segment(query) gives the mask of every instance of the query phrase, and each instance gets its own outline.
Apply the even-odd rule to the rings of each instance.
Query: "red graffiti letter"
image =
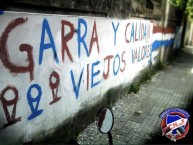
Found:
[[[21,44],[19,50],[22,52],[26,51],[27,53],[28,58],[27,59],[29,63],[28,62],[28,66],[18,66],[9,61],[11,60],[10,59],[7,48],[7,43],[6,45],[8,38],[9,34],[12,30],[13,29],[19,25],[25,23],[27,21],[27,17],[26,19],[22,18],[17,18],[9,23],[2,35],[0,39],[0,58],[2,61],[5,67],[10,70],[11,73],[24,73],[29,72],[30,76],[30,80],[32,81],[34,77],[33,76],[34,64],[32,52],[32,46],[27,44]]]
[[[141,38],[141,42],[144,38],[144,24],[142,22],[141,27],[141,36],[140,34]]]
[[[113,55],[108,55],[110,56],[105,57],[104,62],[104,64],[106,59],[108,62],[107,72],[106,75],[103,71],[103,75],[104,79],[107,79],[109,74],[109,73],[110,59],[114,58],[113,57]]]
[[[98,54],[100,52],[99,48],[98,39],[96,27],[96,22],[94,21],[93,31],[92,32],[92,36],[90,42],[89,55],[91,54],[93,43],[96,42],[97,46]],[[94,37],[94,35],[95,35],[95,36]]]
[[[130,24],[129,22],[126,26],[125,31],[125,40],[127,43],[131,43],[130,42],[127,38],[127,29]]]
[[[122,54],[122,56],[121,60],[124,64],[124,67],[119,70],[122,72],[124,71],[126,66],[126,62],[123,58],[123,57],[125,53],[125,50]]]
[[[52,90],[53,102],[52,100],[49,104],[51,105],[56,102],[60,100],[61,99],[61,95],[60,97],[57,96],[58,90],[59,80],[60,82],[58,73],[54,72],[50,75],[49,81],[49,85]],[[53,76],[55,78],[55,82],[53,84],[52,80]],[[56,90],[54,93],[54,89],[56,89]]]
[[[2,103],[5,115],[7,120],[7,124],[3,124],[5,125],[3,127],[5,128],[19,121],[21,121],[21,117],[17,118],[16,117],[16,106],[18,99],[18,91],[15,87],[11,86],[7,86],[1,93],[2,93],[0,98]],[[12,90],[15,96],[15,98],[11,100],[4,99],[6,98],[4,96],[7,91],[10,91],[8,90]],[[12,106],[13,104],[13,108],[11,116],[8,110],[8,106]]]
[[[65,50],[71,62],[73,62],[73,59],[71,54],[67,45],[67,43],[71,38],[72,40],[72,38],[74,34],[74,27],[72,23],[68,21],[63,20],[61,21],[62,25],[61,36],[62,41],[61,39],[62,47],[62,59],[64,63],[64,58],[65,52]],[[69,32],[66,36],[64,36],[65,32],[64,25],[65,25],[69,26],[70,30],[70,34]]]

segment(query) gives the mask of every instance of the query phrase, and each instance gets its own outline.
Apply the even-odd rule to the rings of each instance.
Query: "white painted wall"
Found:
[[[18,91],[18,98],[16,106],[15,118],[21,117],[21,121],[15,123],[6,127],[2,127],[8,122],[3,105],[1,100],[0,113],[0,144],[12,144],[20,139],[24,142],[27,141],[40,131],[48,131],[59,125],[65,120],[73,115],[86,105],[92,105],[101,99],[106,91],[113,87],[131,82],[136,75],[143,69],[148,66],[151,57],[151,48],[153,41],[153,23],[147,20],[128,19],[130,20],[111,19],[96,17],[86,17],[68,16],[54,15],[32,14],[13,12],[4,12],[0,17],[0,47],[4,44],[3,37],[8,39],[6,43],[10,61],[15,65],[20,66],[26,66],[29,64],[28,57],[26,52],[20,52],[19,45],[24,43],[32,46],[34,66],[33,72],[34,76],[33,80],[30,80],[29,72],[21,73],[10,72],[10,69],[6,68],[3,62],[5,58],[1,48],[0,75],[1,86],[0,84],[1,98],[3,97],[2,93],[7,86],[14,86]],[[76,31],[71,39],[66,43],[73,58],[73,62],[71,62],[65,51],[65,62],[62,61],[61,42],[61,36],[62,20],[66,20],[73,24]],[[100,52],[97,51],[97,45],[96,40],[93,44],[90,56],[87,56],[83,45],[81,42],[80,57],[78,55],[78,34],[84,35],[85,29],[84,24],[81,24],[80,34],[78,28],[78,22],[79,18],[86,22],[87,28],[87,32],[85,38],[85,43],[89,49],[91,40],[94,22],[96,22],[96,29],[98,37],[98,43]],[[42,63],[39,65],[40,49],[40,44],[50,43],[50,38],[46,30],[45,37],[41,42],[43,22],[46,18],[53,38],[59,63],[56,63],[53,56],[53,47],[45,50],[44,49]],[[37,110],[43,110],[42,113],[33,118],[29,119],[28,118],[32,113],[33,108],[36,108],[36,102],[31,109],[29,104],[33,104],[28,99],[30,95],[29,87],[35,84],[40,86],[42,93]],[[58,87],[58,96],[61,96],[61,99],[51,105],[49,103],[53,100],[52,91],[49,85],[49,77],[54,70],[59,74],[60,80]],[[23,18],[27,20],[26,22],[17,26],[13,29],[9,31],[9,35],[5,34],[8,24],[13,23],[16,18]],[[103,60],[109,55],[113,55],[113,57],[110,61],[109,77],[105,80],[102,73],[107,71],[108,62]],[[72,77],[72,71],[76,87],[78,87],[79,78],[82,70],[83,70],[82,77],[80,81],[80,85],[77,98],[74,91]],[[144,36],[142,29],[142,25],[147,26],[147,39],[133,41],[133,39],[140,39],[139,35]],[[4,98],[8,101],[15,98],[13,91],[10,90],[5,93]],[[141,57],[142,46],[148,46],[145,59],[138,61]],[[132,63],[132,54],[136,51],[140,56]],[[38,92],[34,87],[31,92],[32,98],[36,98]],[[13,103],[11,106],[4,106],[9,109],[9,114],[12,114]],[[65,36],[70,30],[68,26],[65,26]],[[93,84],[99,82],[98,84],[91,88],[92,76],[93,76]],[[115,32],[112,24],[113,23],[115,28],[118,26],[115,39]],[[127,43],[125,39],[132,39],[132,42]],[[119,56],[120,58],[120,67],[117,72],[119,64]],[[96,38],[96,33],[93,34],[94,38]],[[114,65],[114,70],[116,75],[114,75],[113,68]],[[125,68],[122,72],[119,70]],[[130,37],[133,33],[134,37]],[[92,73],[92,65],[93,67],[93,75]],[[89,78],[87,82],[87,74]],[[89,84],[87,90],[87,83]],[[128,25],[126,30],[127,23]]]

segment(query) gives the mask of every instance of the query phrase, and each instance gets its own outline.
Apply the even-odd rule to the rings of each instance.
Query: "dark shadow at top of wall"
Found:
[[[0,8],[4,10],[18,11],[35,12],[46,13],[50,13],[72,15],[81,15],[98,16],[107,17],[124,18],[128,18],[132,16],[136,17],[137,16],[142,17],[157,18],[157,19],[161,17],[161,3],[163,3],[159,0],[153,0],[152,2],[148,0],[138,0],[140,1],[132,0],[67,0],[45,0],[47,1],[39,0],[5,0],[0,2]],[[152,9],[151,9],[147,6],[151,5]]]

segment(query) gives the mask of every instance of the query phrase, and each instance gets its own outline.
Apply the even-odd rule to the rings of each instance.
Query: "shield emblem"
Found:
[[[167,125],[178,120],[182,118],[183,117],[181,117],[178,115],[167,115],[166,122]],[[172,132],[173,135],[176,135],[177,133],[177,129],[174,129]],[[182,126],[183,128],[186,126]]]

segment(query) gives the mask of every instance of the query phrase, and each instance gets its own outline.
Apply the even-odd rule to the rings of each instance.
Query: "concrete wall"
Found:
[[[47,135],[53,133],[55,128],[71,117],[75,116],[79,111],[95,104],[104,98],[107,91],[112,88],[130,83],[140,72],[158,59],[159,47],[173,44],[174,40],[174,32],[172,28],[164,29],[159,26],[154,21],[138,19],[115,19],[96,17],[64,16],[66,15],[52,15],[29,13],[1,11],[0,20],[0,82],[1,99],[0,114],[0,144],[7,144],[24,143],[36,138],[40,134],[40,138],[43,133]]]
[[[185,37],[184,42],[185,40],[184,44],[187,45],[193,45],[193,23],[189,18],[187,23]]]

